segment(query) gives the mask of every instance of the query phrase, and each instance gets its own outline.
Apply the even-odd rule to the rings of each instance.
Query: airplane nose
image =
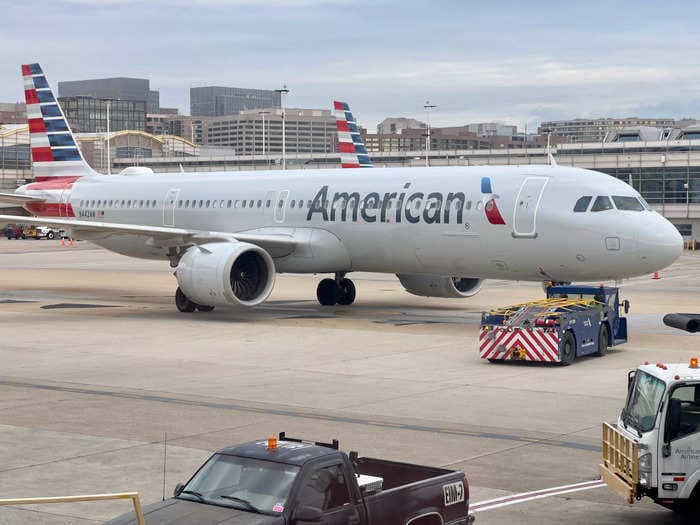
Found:
[[[639,249],[641,257],[645,262],[649,272],[658,271],[668,266],[677,260],[683,252],[683,239],[675,226],[661,215],[654,214],[651,221],[645,221],[646,224],[640,229],[639,244]]]

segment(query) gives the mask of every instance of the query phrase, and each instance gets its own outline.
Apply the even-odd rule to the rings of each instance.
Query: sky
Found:
[[[189,115],[189,87],[215,85],[272,89],[288,85],[287,107],[330,108],[333,99],[347,101],[361,124],[372,131],[383,118],[404,116],[426,120],[425,101],[436,106],[429,117],[433,126],[463,125],[472,122],[500,122],[534,130],[542,120],[608,116],[628,117],[700,118],[700,40],[697,36],[700,2],[669,0],[501,1],[275,0],[96,0],[0,1],[0,102],[23,100],[20,64],[39,61],[54,89],[59,81],[124,76],[147,78],[160,93],[161,106],[174,107]]]

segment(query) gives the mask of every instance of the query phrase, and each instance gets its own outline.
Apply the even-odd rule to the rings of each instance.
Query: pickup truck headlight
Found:
[[[649,483],[652,470],[652,453],[647,453],[639,457],[638,462],[639,484],[645,486],[649,486]]]

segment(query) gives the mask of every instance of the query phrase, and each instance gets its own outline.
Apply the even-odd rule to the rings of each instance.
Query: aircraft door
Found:
[[[73,215],[69,213],[69,209],[70,203],[69,201],[70,197],[70,190],[62,190],[59,205],[59,217],[72,217]]]
[[[537,238],[536,223],[536,217],[543,191],[548,181],[548,177],[527,177],[523,183],[518,193],[515,203],[513,222],[513,237],[520,238]]]
[[[277,197],[274,203],[275,208],[274,211],[274,221],[277,223],[283,223],[285,219],[285,213],[287,202],[289,195],[289,190],[282,190],[277,193]]]
[[[175,212],[177,205],[177,200],[179,193],[180,189],[170,189],[166,194],[163,203],[163,226],[175,226]]]

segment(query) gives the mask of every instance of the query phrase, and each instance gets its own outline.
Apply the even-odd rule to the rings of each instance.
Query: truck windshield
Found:
[[[299,467],[281,463],[223,454],[215,454],[195,475],[186,485],[178,498],[225,506],[229,506],[251,511],[274,515],[282,513],[294,481],[299,471]]]
[[[640,432],[647,432],[654,428],[656,419],[665,389],[665,383],[661,380],[643,371],[638,371],[635,377],[634,383],[628,397],[627,403],[622,415],[622,419],[625,424],[631,426]]]

